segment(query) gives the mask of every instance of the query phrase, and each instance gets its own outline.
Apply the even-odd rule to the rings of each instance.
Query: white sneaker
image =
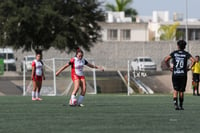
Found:
[[[80,104],[78,104],[78,107],[84,107],[86,105]]]

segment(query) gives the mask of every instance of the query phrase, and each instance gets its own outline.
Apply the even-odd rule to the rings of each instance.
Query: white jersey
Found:
[[[80,60],[76,57],[75,57],[71,59],[69,63],[70,64],[72,69],[71,74],[74,75],[75,74],[79,76],[84,76],[83,71],[84,64],[85,65],[88,63],[87,60],[83,59]]]
[[[32,66],[36,67],[35,68],[35,75],[38,76],[42,76],[43,70],[43,63],[41,61],[37,61],[36,59],[32,62]]]

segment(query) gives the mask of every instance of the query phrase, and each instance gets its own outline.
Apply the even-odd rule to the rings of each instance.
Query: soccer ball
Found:
[[[76,106],[77,104],[77,99],[70,99],[69,104],[71,106]]]

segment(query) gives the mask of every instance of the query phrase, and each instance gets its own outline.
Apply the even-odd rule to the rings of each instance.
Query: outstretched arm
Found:
[[[87,62],[87,66],[91,68],[100,69],[98,70],[104,71],[103,67],[96,66],[92,64],[88,63]]]
[[[65,69],[69,66],[70,66],[68,62],[66,65],[65,65],[56,72],[56,76],[57,76]]]

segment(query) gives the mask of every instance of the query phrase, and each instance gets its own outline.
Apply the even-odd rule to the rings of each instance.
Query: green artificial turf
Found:
[[[86,95],[84,103],[86,107],[70,107],[67,105],[69,97],[60,96],[50,97],[42,97],[44,101],[31,101],[31,97],[25,96],[4,96],[0,97],[0,133],[198,133],[200,130],[199,122],[200,124],[200,97],[190,95],[186,95],[184,105],[185,110],[179,111],[174,110],[172,102],[172,95],[135,95],[131,96],[119,95]]]

